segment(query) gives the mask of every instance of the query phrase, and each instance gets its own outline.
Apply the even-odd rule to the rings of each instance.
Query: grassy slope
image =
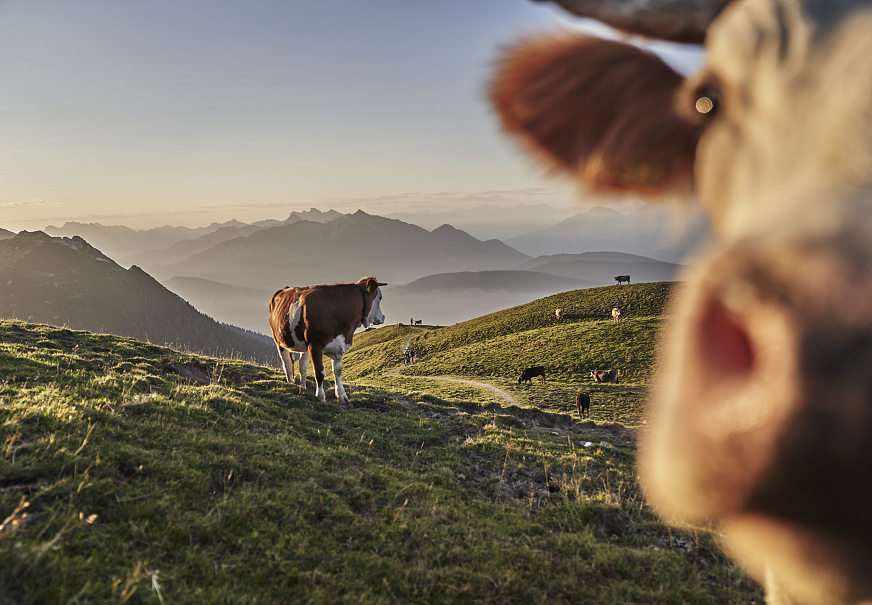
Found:
[[[636,487],[633,449],[581,448],[577,440],[528,430],[516,418],[484,412],[493,397],[474,387],[435,385],[422,378],[393,375],[354,382],[351,407],[321,403],[283,383],[279,372],[235,361],[191,357],[128,339],[6,321],[0,327],[0,598],[11,603],[75,602],[180,603],[247,602],[284,603],[629,603],[761,602],[760,590],[725,560],[706,531],[667,529],[645,505]],[[215,382],[198,386],[180,374],[194,369]],[[375,341],[389,334],[380,330],[361,335]]]
[[[406,386],[414,391],[453,388],[414,378],[426,376],[474,377],[505,390],[521,403],[542,410],[565,414],[575,413],[575,397],[579,391],[590,391],[592,396],[591,419],[599,421],[617,421],[629,426],[640,426],[643,420],[646,386],[654,370],[656,331],[669,291],[670,283],[662,282],[588,289],[566,292],[448,327],[438,328],[390,326],[356,335],[353,348],[345,358],[342,377],[374,384],[384,384],[383,374],[402,364],[402,351],[406,342],[414,338],[413,347],[427,352],[422,362],[398,370],[403,379],[390,381],[392,389],[401,390]],[[522,368],[544,364],[548,376],[546,384],[518,385],[518,377]],[[619,370],[620,385],[595,385],[589,375],[589,369],[615,368]],[[622,322],[616,326],[611,319],[611,309],[617,306],[622,309]],[[564,310],[564,320],[556,320],[556,308]]]

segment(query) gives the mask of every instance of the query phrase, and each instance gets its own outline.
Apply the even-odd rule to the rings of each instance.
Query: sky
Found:
[[[139,229],[166,225],[200,226],[233,219],[245,222],[286,217],[291,211],[312,208],[375,213],[434,210],[484,202],[574,204],[574,186],[547,176],[499,132],[485,99],[489,73],[501,47],[520,36],[561,27],[614,35],[598,23],[567,17],[556,7],[527,0],[175,0],[0,0],[0,227],[13,231],[37,229],[70,221],[122,224]],[[660,44],[653,48],[684,72],[700,61],[701,51]]]

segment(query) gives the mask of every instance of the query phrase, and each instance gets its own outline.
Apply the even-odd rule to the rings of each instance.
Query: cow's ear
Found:
[[[500,62],[490,90],[490,97],[505,130],[518,137],[553,169],[570,173],[595,190],[626,190],[655,194],[691,184],[695,151],[701,126],[682,117],[676,109],[676,97],[684,79],[656,56],[627,44],[581,35],[562,34],[525,40],[507,50]]]
[[[378,288],[378,284],[377,280],[373,278],[368,278],[366,284],[366,290],[368,294],[372,294]]]

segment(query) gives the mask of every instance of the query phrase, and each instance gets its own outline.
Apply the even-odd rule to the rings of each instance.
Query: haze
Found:
[[[38,229],[74,220],[144,229],[168,224],[198,226],[234,219],[249,223],[313,207],[351,212],[359,208],[374,214],[431,211],[480,203],[572,205],[571,186],[548,179],[498,133],[484,100],[490,66],[500,46],[525,33],[560,26],[607,31],[594,23],[567,19],[554,7],[525,0],[447,0],[440,2],[385,0],[326,2],[315,0],[181,1],[5,0],[0,9],[0,227],[13,231]],[[662,51],[677,65],[685,68],[699,61],[699,50],[667,49]]]

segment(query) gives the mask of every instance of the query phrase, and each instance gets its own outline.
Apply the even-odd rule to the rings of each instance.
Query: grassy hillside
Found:
[[[413,338],[413,346],[426,352],[425,360],[401,372],[415,375],[438,374],[517,378],[521,368],[544,364],[549,375],[566,380],[585,379],[592,368],[618,368],[624,382],[646,384],[653,368],[656,328],[670,289],[670,282],[613,286],[566,292],[448,327],[431,329],[390,326],[357,335],[345,365],[349,378],[377,375],[402,363],[402,349]],[[610,311],[615,307],[622,308],[622,323],[613,325]],[[564,320],[558,320],[555,313],[557,307],[564,311]]]
[[[22,232],[15,237],[0,242],[0,317],[20,319],[131,337],[208,354],[238,356],[261,363],[274,364],[277,357],[271,338],[226,326],[203,314],[136,266],[124,269],[78,236],[71,239],[52,238],[41,232]],[[268,302],[266,298],[261,307],[264,318]]]
[[[535,416],[501,410],[475,388],[436,386],[424,389],[425,379],[387,374],[380,385],[352,384],[350,407],[320,402],[285,383],[277,371],[239,361],[190,356],[130,339],[0,320],[0,595],[6,603],[524,603],[761,603],[761,591],[724,558],[708,531],[667,529],[648,509],[636,485],[632,434],[618,425],[566,422],[545,411]],[[388,331],[364,333],[377,348]],[[391,388],[391,381],[405,381],[401,391]],[[548,418],[554,428],[540,430]]]

